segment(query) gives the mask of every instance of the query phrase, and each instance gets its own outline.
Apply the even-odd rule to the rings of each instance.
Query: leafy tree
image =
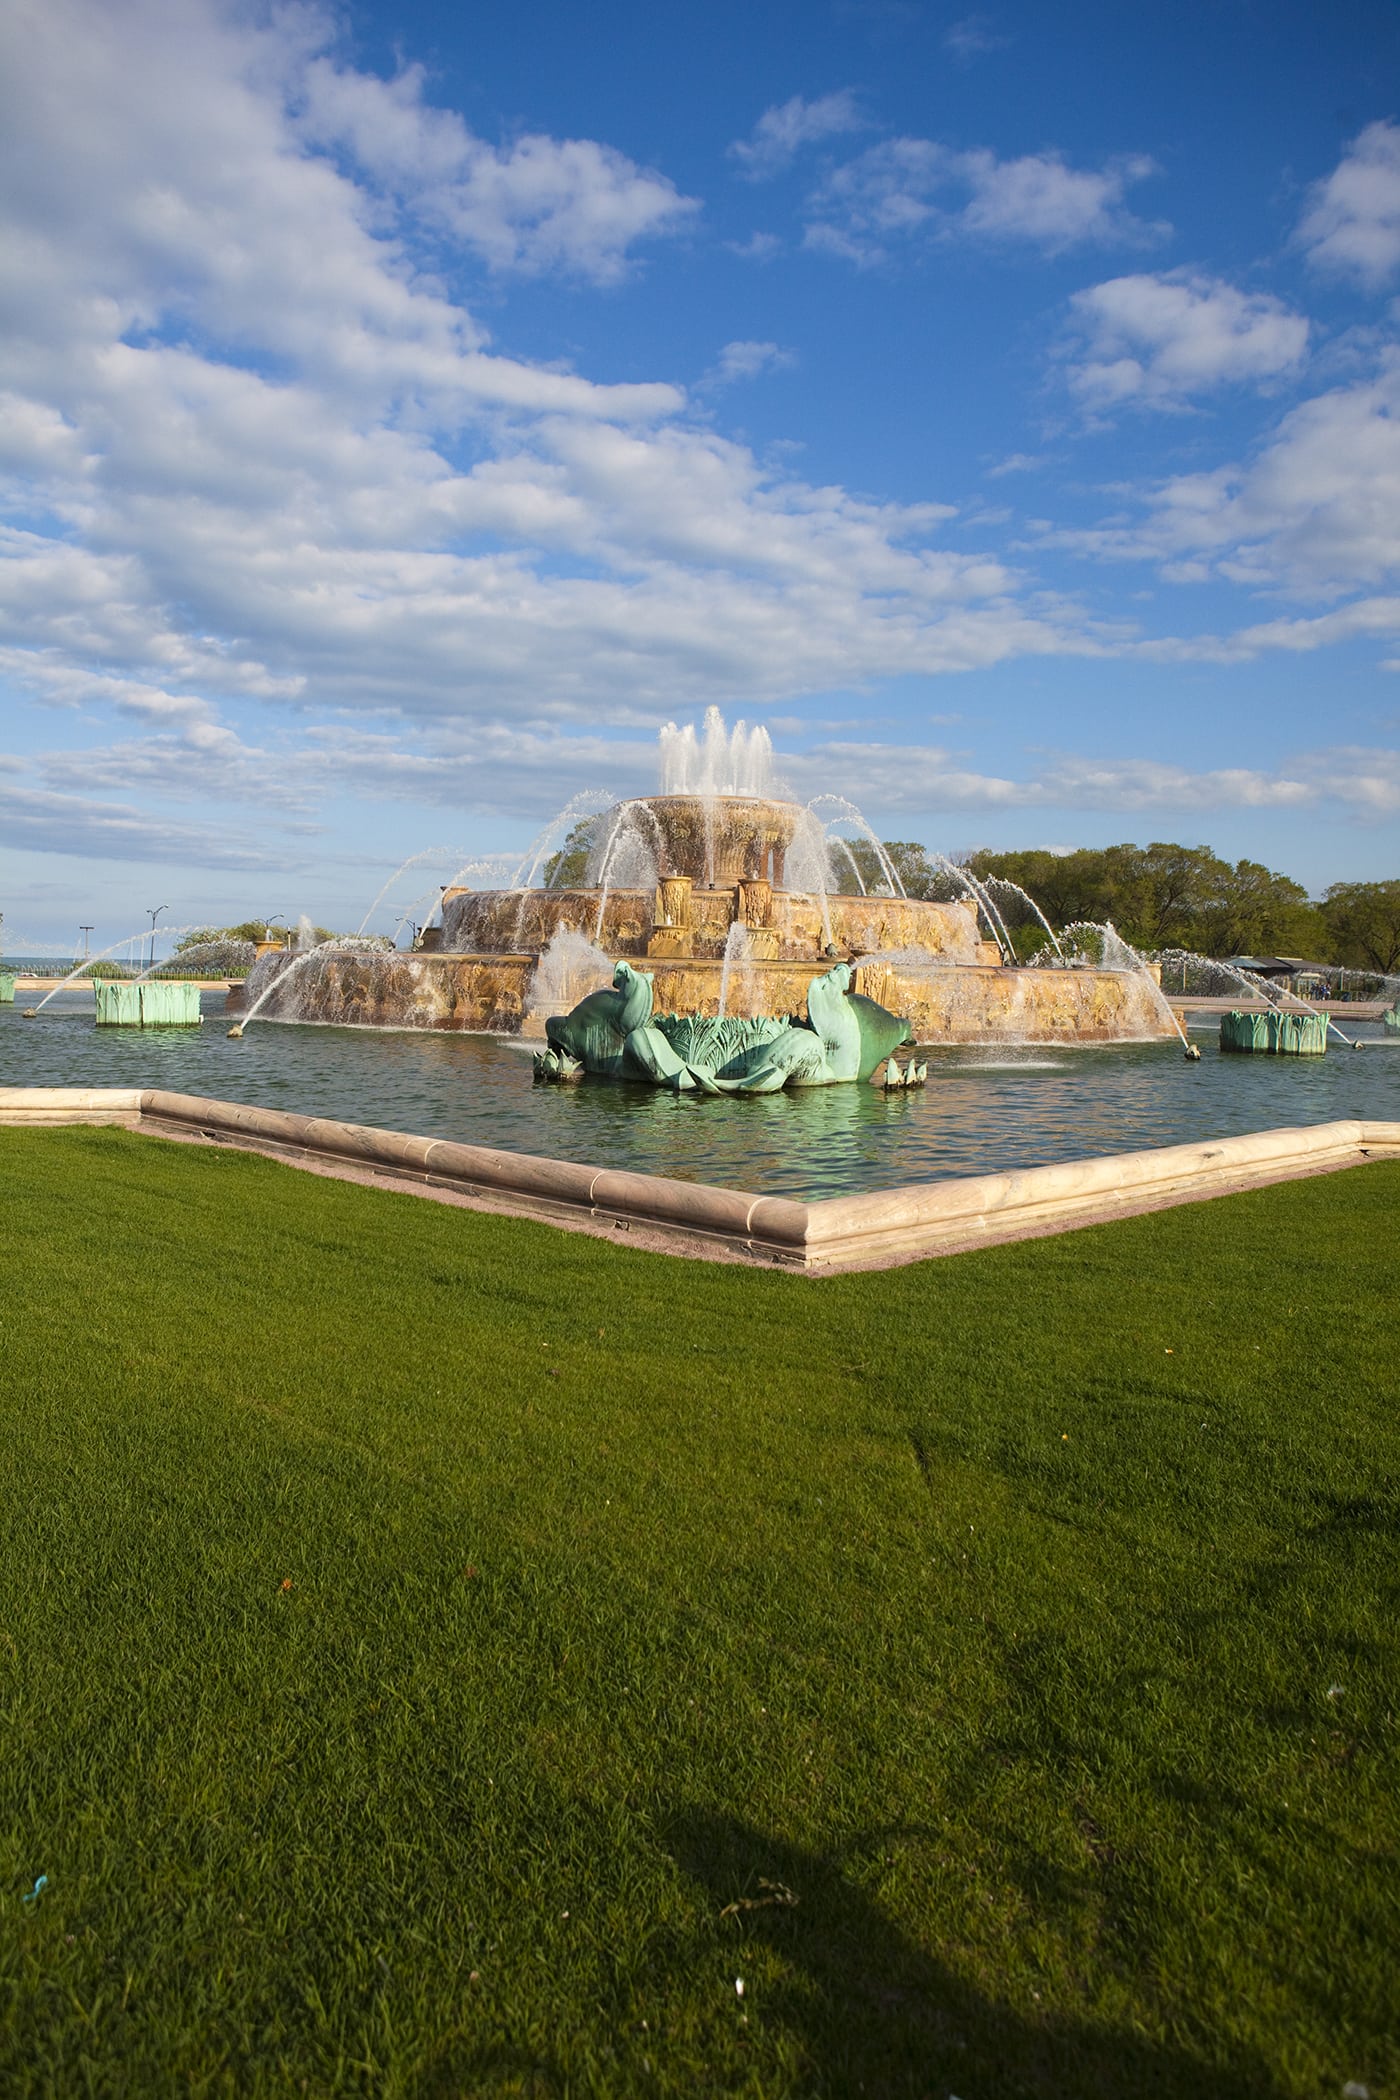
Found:
[[[1348,966],[1372,970],[1388,975],[1400,971],[1400,879],[1371,882],[1334,883],[1326,890],[1320,911],[1331,944],[1331,959]]]
[[[1325,928],[1320,913],[1309,901],[1305,889],[1295,881],[1244,858],[1232,867],[1220,861],[1199,900],[1191,944],[1200,952],[1214,956],[1269,952],[1314,957],[1325,943]]]
[[[1215,956],[1264,951],[1310,953],[1324,941],[1323,923],[1302,885],[1251,860],[1230,864],[1207,847],[1156,841],[1145,847],[1125,844],[1058,855],[1043,851],[1004,853],[978,852],[969,863],[979,876],[998,875],[1013,880],[1030,893],[1057,928],[1081,920],[1113,923],[1133,945],[1152,950],[1174,945]]]
[[[945,872],[936,867],[923,844],[907,841],[887,841],[884,847],[899,876],[907,895],[914,899],[928,899],[945,894],[949,881]]]
[[[596,835],[598,820],[596,816],[583,819],[572,827],[559,850],[546,861],[544,871],[544,887],[554,889],[578,887],[586,881],[588,860]]]
[[[1124,846],[1101,849],[1080,849],[1064,855],[1038,849],[999,853],[981,850],[969,857],[969,868],[980,880],[995,875],[1014,882],[1032,896],[1050,921],[1059,928],[1081,920],[1103,921],[1110,918],[1126,932],[1130,923],[1136,925],[1144,899],[1141,869],[1136,864],[1137,848]]]
[[[184,935],[176,942],[173,954],[180,955],[195,948],[226,942],[242,942],[261,943],[266,937],[268,930],[265,920],[255,920],[224,927],[208,927],[195,929]],[[338,937],[329,929],[318,926],[313,929],[313,939],[318,944]],[[273,930],[273,938],[295,939],[295,931],[287,932],[281,928]]]
[[[855,894],[862,886],[867,894],[876,894],[888,886],[888,879],[874,845],[869,839],[842,840],[829,855],[835,892],[839,894]],[[947,879],[934,866],[925,847],[910,841],[886,841],[882,848],[896,871],[907,897],[920,898],[945,894],[939,885]]]

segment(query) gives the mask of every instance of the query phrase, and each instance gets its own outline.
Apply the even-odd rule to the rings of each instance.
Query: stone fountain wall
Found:
[[[440,954],[538,955],[563,928],[578,931],[616,958],[658,958],[684,949],[695,960],[721,960],[732,922],[742,916],[756,933],[771,935],[768,959],[821,962],[826,941],[820,897],[806,893],[774,891],[763,881],[709,888],[664,881],[656,888],[583,889],[468,892],[444,893]],[[980,940],[975,906],[969,902],[935,903],[869,896],[830,896],[827,912],[834,943],[855,954],[916,948],[954,964],[996,961],[997,950]],[[745,894],[756,892],[761,902],[757,911],[745,911]],[[667,912],[668,892],[685,897]],[[668,933],[686,937],[669,943],[656,937]]]
[[[1008,969],[986,965],[910,964],[876,960],[859,968],[856,987],[911,1020],[920,1043],[1094,1042],[1164,1038],[1174,1033],[1170,1015],[1141,975],[1105,971]],[[261,1013],[271,1018],[337,1025],[543,1035],[543,1015],[529,1010],[536,963],[533,955],[374,955],[331,953],[304,966],[283,990],[275,985]],[[757,960],[731,972],[726,1010],[740,1014],[803,1012],[807,985],[822,965],[811,960]],[[651,958],[657,1010],[715,1014],[724,967],[717,959]],[[286,969],[286,958],[267,958],[249,982],[247,1003]]]

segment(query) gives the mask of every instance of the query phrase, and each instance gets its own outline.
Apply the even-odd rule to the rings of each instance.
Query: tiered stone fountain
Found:
[[[1142,971],[1009,967],[974,894],[954,902],[913,901],[883,883],[880,894],[838,894],[830,887],[832,846],[812,809],[764,788],[772,757],[764,731],[726,730],[713,709],[702,740],[689,730],[663,732],[663,793],[614,806],[598,821],[586,879],[580,886],[442,891],[441,925],[429,928],[413,954],[325,948],[303,958],[261,958],[240,1003],[269,1017],[336,1024],[501,1032],[543,1038],[545,1020],[609,979],[613,964],[624,959],[654,975],[657,1011],[748,1016],[801,1012],[813,974],[843,960],[855,967],[854,988],[910,1019],[917,1042],[1098,1041],[1171,1035],[1174,1024],[1158,990]]]

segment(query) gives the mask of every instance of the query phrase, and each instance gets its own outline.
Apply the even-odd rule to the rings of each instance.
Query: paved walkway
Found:
[[[1211,998],[1177,994],[1165,990],[1164,994],[1173,1010],[1180,1013],[1220,1013],[1230,1011],[1267,1011],[1274,1004],[1290,1005],[1295,1012],[1306,1009],[1288,994],[1281,994],[1278,1002],[1256,998],[1234,997]],[[1379,1020],[1388,1007],[1389,1001],[1355,1001],[1319,1000],[1305,1002],[1313,1010],[1359,1021]]]

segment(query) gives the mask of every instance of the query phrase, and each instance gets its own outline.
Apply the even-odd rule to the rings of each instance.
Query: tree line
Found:
[[[995,879],[1024,889],[1057,929],[1080,921],[1111,922],[1135,947],[1155,951],[1176,946],[1215,958],[1245,954],[1277,954],[1388,974],[1400,971],[1400,879],[1334,883],[1316,900],[1295,880],[1252,860],[1226,861],[1208,847],[1157,842],[1144,846],[1125,844],[1060,853],[1038,848],[998,853],[981,849],[966,857],[966,870],[982,882],[989,881],[1019,952],[1031,952],[1044,938],[1039,923],[1024,906],[1018,911]],[[959,883],[916,842],[891,841],[884,846],[908,896],[928,900],[959,895]],[[853,857],[867,889],[877,888],[883,873],[871,842],[852,842]]]
[[[261,943],[268,937],[270,929],[264,920],[257,919],[222,927],[204,927],[190,930],[175,943],[173,954],[178,955],[196,949],[226,944]],[[338,938],[330,929],[316,925],[312,930],[312,939],[317,944]],[[295,941],[296,933],[278,925],[271,933],[272,939],[285,943]]]

